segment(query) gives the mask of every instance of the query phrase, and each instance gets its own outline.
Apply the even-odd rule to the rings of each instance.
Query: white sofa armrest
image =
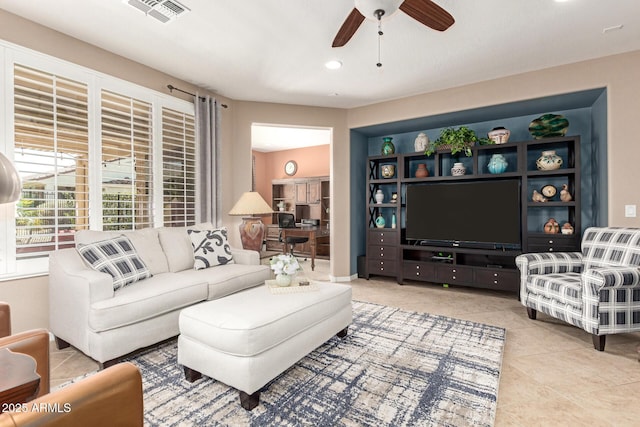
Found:
[[[236,248],[231,248],[231,252],[235,263],[246,265],[260,265],[260,256],[259,252],[251,250],[240,249]]]
[[[57,337],[66,341],[87,354],[91,354],[88,341],[89,329],[89,313],[92,303],[114,297],[113,280],[110,275],[93,270],[85,265],[74,247],[55,251],[49,255],[49,329]]]
[[[100,272],[92,269],[83,262],[81,257],[75,249],[71,248],[56,251],[50,254],[49,263],[50,287],[63,292],[67,290],[71,291],[72,288],[82,286],[82,288],[76,289],[73,295],[69,295],[72,299],[74,295],[84,294],[89,298],[84,302],[88,304],[114,297],[113,282],[113,278],[109,274]],[[57,280],[59,278],[64,280]]]

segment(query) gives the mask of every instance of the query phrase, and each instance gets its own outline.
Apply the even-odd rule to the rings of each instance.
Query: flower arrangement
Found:
[[[296,258],[289,254],[283,254],[281,255],[277,255],[271,258],[270,263],[270,267],[276,275],[293,275],[302,269],[301,268]]]

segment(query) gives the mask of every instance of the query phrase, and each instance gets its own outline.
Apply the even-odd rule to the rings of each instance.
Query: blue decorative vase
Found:
[[[490,173],[495,174],[500,174],[505,172],[508,166],[508,163],[502,154],[493,154],[487,166]]]
[[[390,137],[384,137],[383,140],[383,144],[381,150],[381,154],[384,155],[390,155],[395,153],[395,147],[393,143],[392,142],[392,138]]]
[[[379,214],[375,221],[375,224],[377,228],[384,228],[386,223],[386,222],[382,214]]]

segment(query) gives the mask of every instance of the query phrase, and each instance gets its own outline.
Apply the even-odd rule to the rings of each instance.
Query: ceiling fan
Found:
[[[340,28],[333,42],[332,47],[340,47],[345,45],[352,37],[367,16],[380,22],[384,15],[389,16],[399,9],[408,15],[424,25],[438,31],[444,31],[450,27],[455,21],[453,17],[445,10],[430,0],[355,0],[355,6]]]

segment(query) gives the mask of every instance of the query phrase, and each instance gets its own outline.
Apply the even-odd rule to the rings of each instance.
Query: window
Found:
[[[88,118],[87,85],[15,64],[14,71],[14,100],[15,164],[23,182],[22,195],[16,206],[16,252],[18,257],[31,256],[35,253],[50,251],[73,244],[73,231],[88,228]]]
[[[103,90],[101,94],[102,183],[102,221],[104,230],[128,230],[152,227],[151,196],[153,192],[152,173],[152,109],[149,103]]]
[[[196,149],[194,116],[175,111],[164,107],[162,111],[163,193],[163,202],[164,224],[168,226],[183,226],[195,224],[195,205],[196,201],[195,190]]]
[[[150,227],[191,225],[197,223],[196,136],[193,104],[95,71],[25,49],[0,40],[0,85],[8,89],[1,92],[0,115],[0,149],[11,154],[23,182],[22,196],[16,204],[0,206],[0,280],[47,272],[49,251],[74,246],[74,233],[83,229],[129,230]]]

